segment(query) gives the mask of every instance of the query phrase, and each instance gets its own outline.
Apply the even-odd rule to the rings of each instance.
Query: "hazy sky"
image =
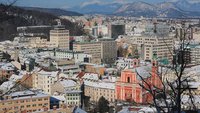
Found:
[[[55,8],[67,8],[75,6],[81,6],[93,3],[103,3],[101,4],[116,2],[124,3],[138,1],[144,1],[150,3],[152,3],[157,2],[155,3],[166,1],[168,0],[18,0],[16,3],[16,5],[21,6],[38,7]],[[11,2],[15,0],[0,0],[1,4],[2,2],[6,3],[4,2]]]

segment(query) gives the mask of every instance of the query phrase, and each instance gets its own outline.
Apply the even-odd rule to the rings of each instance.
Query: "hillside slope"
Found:
[[[31,7],[22,7],[23,9],[28,10],[38,11],[47,13],[57,16],[82,16],[82,14],[76,12],[70,11],[65,10],[56,8],[45,8]]]
[[[9,40],[13,40],[13,39],[17,34],[17,27],[20,26],[29,26],[48,25],[55,25],[56,23],[54,20],[59,18],[57,16],[51,15],[52,14],[42,12],[29,10],[25,10],[21,8],[17,7],[11,7],[7,9],[7,6],[1,4],[0,7],[0,41]],[[76,23],[73,23],[67,20],[63,20],[62,18],[62,24],[66,26],[67,27],[65,28],[70,30],[70,35],[81,35],[84,33],[82,28]]]

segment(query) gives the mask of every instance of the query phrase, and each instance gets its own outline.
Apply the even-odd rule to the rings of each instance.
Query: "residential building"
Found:
[[[3,80],[3,78],[8,78],[6,79],[11,78],[9,77],[13,74],[14,70],[16,70],[15,66],[11,63],[6,63],[2,62],[1,64],[0,62],[0,76]]]
[[[55,82],[55,84],[51,85],[52,89],[51,87],[52,91],[51,89],[51,94],[55,94],[57,93],[64,96],[65,100],[67,106],[80,106],[81,102],[81,95],[80,84],[75,82],[76,81],[64,79],[61,78],[59,81]]]
[[[117,61],[116,62],[117,68],[120,69],[134,68],[139,66],[139,59],[131,58],[127,58],[119,57]]]
[[[75,63],[88,62],[88,64],[91,60],[91,58],[92,56],[88,54],[83,53],[83,51],[75,51],[63,50],[59,49],[54,52],[54,57],[58,59],[74,59],[75,61]]]
[[[97,36],[101,37],[108,36],[108,27],[104,25],[100,25],[102,26],[94,26],[92,29],[92,35],[96,37],[99,37]]]
[[[105,97],[109,102],[114,102],[115,100],[115,83],[109,82],[94,81],[84,80],[85,91],[85,95],[90,97],[90,101],[97,102],[98,102],[101,96]]]
[[[4,96],[5,97],[1,100],[0,101],[0,112],[3,113],[7,112],[12,113],[28,113],[32,112],[41,111],[45,109],[50,109],[50,103],[49,96],[45,94],[40,93],[36,93],[32,91],[28,90],[23,91],[15,92],[14,92]]]
[[[41,48],[48,47],[47,44],[48,43],[47,39],[43,39],[40,37],[31,37],[30,42],[29,40],[30,47],[37,48]]]
[[[34,88],[43,90],[45,93],[50,94],[51,94],[51,85],[55,83],[58,79],[59,71],[49,71],[41,69],[42,70],[40,70],[37,72],[33,73],[33,84]]]
[[[60,75],[61,76],[66,78],[70,78],[74,76],[72,75],[76,75],[80,73],[81,71],[81,67],[80,69],[79,65],[69,65],[67,66],[60,66],[57,68],[61,69],[61,73],[62,71],[61,75],[63,73],[64,76]]]
[[[105,66],[96,64],[86,63],[82,63],[81,66],[83,66],[83,70],[87,73],[95,73],[100,75],[104,75],[105,73],[104,74],[105,70]]]
[[[192,45],[192,44],[187,47],[187,48],[189,56],[186,57],[186,60],[192,65],[199,65],[200,63],[200,45],[196,44]]]
[[[169,59],[167,60],[172,61],[173,56],[172,58],[171,52],[173,51],[173,35],[164,36],[155,34],[146,34],[139,36],[135,36],[132,38],[131,39],[133,44],[137,44],[139,46],[137,47],[139,50],[139,54],[140,54],[142,59],[145,60],[150,60],[150,62],[153,58],[153,55],[156,54],[157,54],[158,59],[160,60],[165,59]]]

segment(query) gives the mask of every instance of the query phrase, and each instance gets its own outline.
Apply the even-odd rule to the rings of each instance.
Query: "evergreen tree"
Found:
[[[103,96],[99,99],[98,103],[98,107],[99,113],[104,113],[109,112],[109,104],[108,100],[106,100]]]

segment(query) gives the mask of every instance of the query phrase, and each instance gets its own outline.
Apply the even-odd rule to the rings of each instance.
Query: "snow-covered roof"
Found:
[[[11,81],[16,82],[18,80],[22,79],[23,75],[18,75],[12,74],[14,75],[10,75],[12,76],[8,79]]]
[[[87,112],[78,107],[75,107],[73,111],[73,113],[87,113]]]
[[[6,91],[11,89],[15,84],[13,81],[7,81],[3,83],[2,83],[0,87],[1,90]]]
[[[15,66],[11,63],[6,63],[2,65],[1,68],[3,70],[11,71],[14,70]]]
[[[137,112],[139,113],[157,113],[157,112],[156,108],[146,107],[144,107]]]
[[[66,100],[64,96],[65,95],[60,95],[62,96],[51,96],[51,97],[61,101],[65,101]]]
[[[53,71],[49,72],[42,70],[37,73],[40,75],[54,77],[55,79],[56,75],[57,77],[58,71]]]
[[[114,91],[115,87],[115,83],[107,82],[100,82],[102,81],[98,82],[94,82],[85,80],[84,83],[86,86],[97,87],[95,88],[109,89],[113,89]]]
[[[94,80],[99,80],[99,75],[94,73],[85,73],[83,77],[82,76],[83,79]]]
[[[103,76],[102,79],[102,81],[109,82],[116,82],[117,78],[118,77],[107,76]]]
[[[189,106],[192,102],[191,101],[191,97],[190,99],[189,95],[183,95],[182,98],[182,103],[185,104],[189,104]],[[193,103],[196,104],[200,104],[200,96],[198,95],[192,95],[193,97]]]
[[[76,86],[77,83],[75,81],[71,80],[62,80],[58,81],[64,86],[62,87],[72,87]]]
[[[8,95],[12,97],[12,99],[20,99],[33,98],[47,97],[49,96],[46,94],[45,94],[38,92],[37,93],[29,90],[24,90],[26,91],[22,91],[14,92]]]

